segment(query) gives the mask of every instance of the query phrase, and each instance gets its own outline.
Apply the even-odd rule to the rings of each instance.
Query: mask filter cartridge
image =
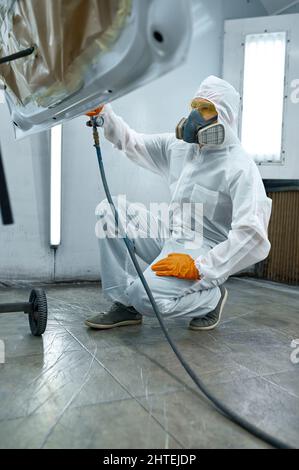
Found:
[[[223,145],[223,144],[225,140],[225,129],[223,125],[221,124],[213,124],[213,125],[206,127],[198,132],[197,136],[199,144],[205,146],[218,146]]]

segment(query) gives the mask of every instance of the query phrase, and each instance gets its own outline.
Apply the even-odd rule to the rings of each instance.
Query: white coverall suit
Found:
[[[203,243],[195,241],[186,244],[173,233],[166,239],[162,236],[163,222],[157,237],[132,239],[137,255],[148,264],[145,275],[161,313],[166,317],[197,317],[204,316],[215,308],[220,299],[220,290],[218,286],[225,282],[229,276],[266,258],[270,249],[267,232],[271,211],[271,200],[267,198],[261,177],[254,161],[245,153],[237,136],[237,124],[240,96],[232,86],[217,77],[211,76],[203,82],[196,95],[214,103],[219,115],[219,121],[226,127],[226,141],[221,147],[207,148],[177,140],[174,134],[145,135],[134,131],[119,117],[114,113],[110,105],[106,105],[102,113],[105,121],[104,128],[105,137],[137,164],[162,176],[169,187],[173,202],[195,202],[203,204]],[[100,251],[100,268],[103,290],[110,298],[127,306],[132,306],[142,314],[153,314],[153,310],[142,285],[137,276],[122,238],[107,238],[99,239]],[[170,253],[189,253],[195,261],[202,280],[193,281],[169,277],[159,277],[150,269],[152,265]],[[147,231],[149,220],[158,223],[145,209],[141,210],[138,205],[130,204],[130,215],[135,207],[140,231]],[[107,202],[103,201],[98,207],[98,224],[114,224],[114,218],[105,209]],[[128,210],[128,203],[119,208],[121,218]]]

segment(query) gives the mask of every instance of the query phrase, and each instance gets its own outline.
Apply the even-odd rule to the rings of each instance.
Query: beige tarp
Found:
[[[0,24],[0,58],[35,45],[35,50],[32,55],[4,65],[0,65],[0,76],[16,99],[23,104],[33,100],[36,104],[46,107],[69,94],[78,90],[82,85],[82,79],[85,69],[98,58],[100,53],[108,49],[117,38],[131,9],[131,0],[20,0],[16,2],[7,2],[7,9],[1,7],[2,24]]]

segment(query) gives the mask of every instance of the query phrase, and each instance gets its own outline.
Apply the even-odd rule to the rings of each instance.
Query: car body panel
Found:
[[[124,15],[114,31],[114,38],[97,49],[97,43],[102,42],[103,36],[96,35],[99,18],[89,18],[82,24],[75,22],[73,31],[71,21],[67,22],[69,34],[64,31],[63,8],[68,7],[68,16],[76,16],[72,10],[81,6],[82,0],[55,0],[60,7],[60,16],[53,9],[48,11],[53,21],[47,22],[47,28],[41,32],[40,27],[30,28],[30,41],[24,27],[12,28],[15,23],[14,16],[15,0],[0,0],[0,11],[2,7],[2,24],[0,24],[0,39],[2,43],[0,58],[12,51],[11,43],[13,30],[13,45],[24,49],[34,42],[35,50],[32,55],[18,60],[18,64],[10,63],[10,74],[13,80],[25,83],[29,90],[40,81],[41,85],[37,85],[33,91],[20,99],[6,82],[5,94],[17,139],[47,129],[83,114],[88,110],[116,99],[168,72],[183,63],[191,40],[192,28],[189,0],[115,0],[111,0],[115,9],[123,7]],[[70,61],[72,68],[65,68],[65,72],[58,74],[56,69],[45,69],[44,60],[38,72],[38,59],[44,59],[52,53],[54,65],[56,57],[52,51],[59,51],[66,56],[66,50],[72,50],[72,39],[77,34],[86,38],[87,48],[81,48],[82,56],[76,58],[76,66]],[[30,24],[39,22],[36,11],[32,10]],[[96,8],[101,6],[102,0],[90,0],[96,3]],[[19,0],[19,2],[36,2],[36,0]],[[93,28],[88,29],[88,20]],[[18,10],[18,18],[22,14]],[[35,38],[32,30],[36,32]],[[37,0],[43,2],[48,0]]]

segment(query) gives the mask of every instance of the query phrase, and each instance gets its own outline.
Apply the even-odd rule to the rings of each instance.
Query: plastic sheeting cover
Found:
[[[0,58],[35,45],[35,50],[32,55],[0,66],[0,77],[7,86],[10,93],[19,105],[34,101],[37,106],[47,107],[53,105],[71,93],[78,91],[83,84],[84,72],[88,66],[98,59],[99,55],[110,47],[117,39],[131,10],[131,0],[20,0],[0,0]]]

